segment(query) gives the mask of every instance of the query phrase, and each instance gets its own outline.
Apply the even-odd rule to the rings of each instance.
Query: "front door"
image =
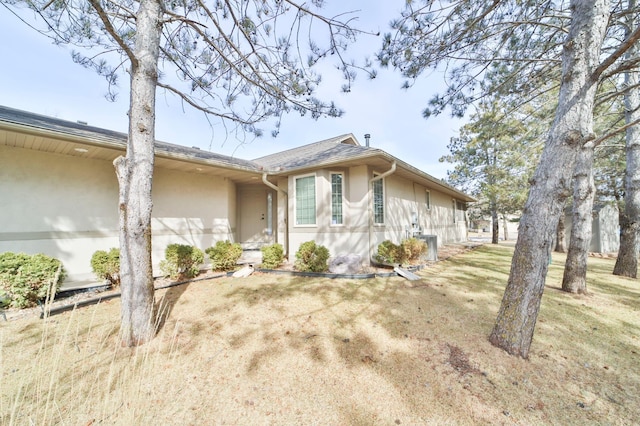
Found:
[[[239,212],[238,216],[239,236],[240,242],[245,249],[256,249],[269,244],[273,244],[273,230],[272,215],[268,207],[273,208],[272,202],[268,202],[272,199],[271,191],[267,188],[260,186],[244,186],[238,188],[238,200]]]

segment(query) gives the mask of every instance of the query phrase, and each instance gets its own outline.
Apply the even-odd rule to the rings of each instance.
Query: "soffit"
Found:
[[[126,141],[110,140],[84,139],[83,137],[45,132],[40,129],[32,129],[27,126],[9,125],[0,122],[0,144],[10,147],[27,149],[54,154],[111,162],[117,157],[125,154]],[[170,149],[175,146],[168,144],[156,148],[155,166],[171,170],[215,176],[223,176],[239,183],[253,183],[261,179],[261,172],[258,167],[238,159],[240,164],[236,167],[231,161],[221,164],[217,159],[199,158],[192,155],[188,155],[178,149]],[[205,157],[210,156],[208,152],[204,151],[200,153]]]

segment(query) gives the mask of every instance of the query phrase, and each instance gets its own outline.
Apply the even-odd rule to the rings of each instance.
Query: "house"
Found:
[[[438,244],[465,241],[467,236],[466,206],[473,198],[379,149],[360,145],[353,135],[348,134],[250,161],[217,154],[199,149],[156,141],[156,156],[153,187],[152,256],[156,271],[167,245],[173,243],[189,244],[205,249],[221,239],[239,242],[248,250],[278,241],[292,258],[302,242],[313,240],[327,247],[332,255],[355,253],[368,260],[384,239],[398,242],[409,235],[422,234],[436,235]],[[95,251],[118,247],[118,186],[112,161],[126,152],[126,134],[0,106],[0,197],[3,201],[0,211],[0,252],[44,253],[62,260],[68,273],[65,288],[95,282],[90,266],[90,258]]]
[[[594,205],[592,212],[592,236],[590,244],[589,251],[595,253],[615,253],[619,251],[620,238],[619,211],[617,205],[609,203],[610,204],[600,204]],[[566,231],[565,238],[567,248],[570,240],[572,222],[572,212],[570,208],[565,211],[565,227]]]

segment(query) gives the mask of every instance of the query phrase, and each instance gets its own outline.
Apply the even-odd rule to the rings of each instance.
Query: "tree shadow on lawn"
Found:
[[[156,333],[159,333],[165,325],[167,319],[171,314],[176,304],[180,298],[186,291],[191,283],[187,281],[187,283],[176,285],[169,288],[155,305],[156,319]]]
[[[449,374],[454,371],[448,362],[449,345],[477,350],[475,341],[482,341],[483,351],[493,350],[486,339],[497,310],[499,286],[483,286],[475,283],[483,275],[467,273],[459,281],[474,279],[473,285],[460,288],[455,284],[429,284],[430,277],[439,275],[456,263],[426,271],[421,281],[410,282],[398,277],[366,280],[316,279],[301,277],[276,278],[258,286],[242,285],[225,294],[226,307],[216,307],[207,314],[212,314],[241,306],[255,312],[250,327],[241,321],[246,311],[234,316],[234,329],[229,340],[232,348],[239,350],[254,346],[251,342],[257,339],[263,344],[250,355],[244,369],[248,375],[258,374],[262,368],[268,368],[271,360],[294,352],[314,363],[334,363],[340,359],[338,368],[349,370],[368,369],[391,384],[407,403],[419,411],[425,411],[427,404],[437,404],[438,399],[447,393],[446,387],[428,376],[433,369],[442,370]],[[278,314],[265,317],[261,315],[266,310]],[[492,303],[486,303],[484,299],[497,299]]]
[[[493,325],[508,277],[513,249],[496,246],[486,247],[445,260],[419,272],[422,281],[410,282],[398,277],[367,280],[321,279],[298,277],[275,277],[258,286],[242,284],[225,294],[229,309],[240,305],[257,312],[251,327],[242,327],[242,315],[237,315],[231,347],[242,350],[250,339],[260,339],[264,346],[252,353],[246,367],[247,374],[252,375],[267,367],[271,359],[286,355],[291,349],[311,362],[322,364],[340,362],[336,367],[352,370],[367,369],[391,383],[409,405],[419,411],[427,404],[441,404],[442,399],[451,398],[451,387],[467,386],[463,395],[483,401],[488,412],[500,415],[499,408],[508,394],[518,392],[523,402],[530,398],[531,390],[507,388],[495,378],[497,366],[513,365],[513,371],[507,375],[535,376],[537,367],[558,363],[560,370],[572,378],[560,377],[534,405],[540,407],[555,407],[559,413],[567,409],[556,395],[568,386],[577,386],[576,378],[585,358],[600,360],[603,366],[619,362],[622,372],[630,367],[627,360],[620,360],[616,347],[631,353],[637,346],[619,343],[619,329],[589,306],[591,300],[557,291],[545,292],[540,318],[529,362],[514,358],[488,344],[487,337]],[[596,395],[604,380],[613,380],[606,389],[615,389],[616,378],[607,378],[600,369],[581,374],[585,391]],[[449,360],[452,346],[468,356],[472,371],[460,376]],[[554,256],[550,270],[551,280],[558,280],[563,270],[564,256]],[[525,401],[521,408],[530,421],[544,421],[542,410],[529,410]],[[612,336],[610,348],[602,349],[600,339],[590,339],[594,333]],[[638,375],[632,375],[619,386],[627,390],[638,384]],[[613,291],[599,279],[593,291]],[[266,306],[278,315],[263,318],[259,312]],[[483,419],[482,409],[478,408],[465,419]],[[621,302],[637,294],[627,290]],[[433,370],[438,378],[434,383]]]

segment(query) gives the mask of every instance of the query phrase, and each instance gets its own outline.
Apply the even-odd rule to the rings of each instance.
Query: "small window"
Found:
[[[457,219],[457,214],[456,207],[457,205],[456,200],[452,200],[453,208],[453,223],[456,223]]]
[[[466,220],[465,215],[466,209],[467,211],[466,203],[454,199],[453,202],[453,222],[456,223],[459,221],[463,221],[464,222]]]
[[[427,210],[430,210],[431,206],[430,199],[430,192],[428,189],[425,193],[425,205]]]
[[[295,178],[295,193],[296,209],[295,207],[296,218],[295,225],[316,225],[316,199],[315,176],[306,176],[304,177]]]
[[[331,225],[339,225],[343,224],[343,173],[331,173]]]
[[[461,201],[457,201],[457,206],[456,211],[457,209],[458,220],[465,222],[466,218],[465,216],[467,208],[466,203],[465,203]]]
[[[384,190],[383,179],[378,179],[373,182],[373,206],[374,220],[374,224],[384,224]]]

